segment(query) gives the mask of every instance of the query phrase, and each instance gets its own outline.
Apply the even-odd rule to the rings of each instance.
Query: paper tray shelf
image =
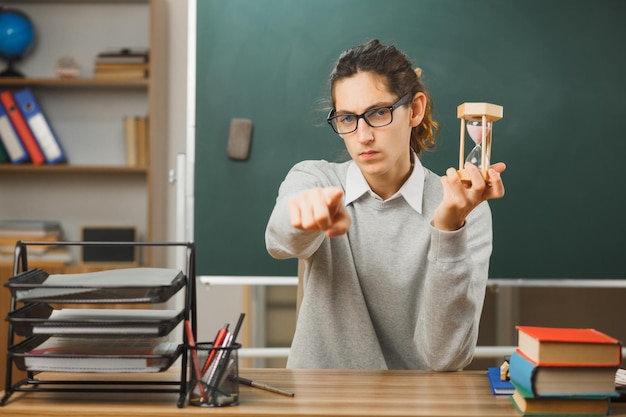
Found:
[[[169,368],[182,353],[184,345],[180,344],[168,343],[161,344],[162,350],[156,349],[151,353],[130,354],[121,353],[114,348],[105,354],[61,353],[48,352],[44,353],[34,353],[41,344],[47,341],[49,337],[41,336],[34,336],[27,339],[11,348],[8,353],[13,359],[14,364],[23,371],[85,372],[102,373],[106,372],[123,373],[139,373],[161,372]]]
[[[18,301],[29,302],[70,303],[113,303],[117,304],[132,303],[156,303],[165,302],[186,285],[186,276],[180,271],[157,268],[129,268],[122,269],[92,272],[77,274],[64,274],[50,275],[42,269],[32,269],[19,274],[9,279],[4,285],[9,288],[13,297]],[[129,285],[120,284],[119,280],[129,278],[134,278],[133,284]],[[157,273],[160,284],[152,284],[149,278],[153,278]],[[109,284],[111,276],[118,279],[113,284]],[[137,280],[142,272],[146,275],[141,281]],[[167,278],[168,273],[173,275]]]
[[[187,321],[191,326],[193,336],[197,335],[195,255],[194,242],[26,242],[21,240],[16,243],[13,266],[13,275],[4,285],[11,293],[8,320],[8,336],[4,394],[0,399],[0,406],[5,406],[14,392],[125,392],[178,393],[178,408],[185,407],[188,394],[188,336],[180,322]],[[164,247],[185,249],[186,255],[186,273],[176,269],[141,267],[109,269],[83,273],[49,274],[42,269],[28,267],[27,248],[31,246],[103,246]],[[175,380],[151,380],[140,375],[165,371],[181,358],[180,376]],[[91,379],[81,377],[72,382],[65,379],[38,379],[39,373],[48,371],[93,374]],[[166,310],[163,303],[184,290],[184,307],[180,310]],[[137,373],[131,381],[107,378],[112,373]],[[112,304],[158,304],[162,305],[136,310],[130,306],[124,309]],[[177,328],[181,329],[182,343],[168,341]],[[27,377],[14,380],[14,368],[26,371]],[[71,304],[102,304],[91,308],[80,308]],[[128,316],[121,319],[112,311],[121,311]],[[17,336],[26,337],[21,341],[15,341]],[[68,338],[73,339],[72,343],[66,344]]]
[[[156,337],[161,337],[170,333],[184,318],[184,313],[171,310],[146,310],[134,309],[130,310],[110,309],[77,309],[73,310],[65,309],[56,310],[47,303],[38,302],[28,304],[23,307],[8,314],[7,319],[13,326],[15,333],[21,336],[29,337],[33,335],[57,335],[104,338],[109,337],[114,338],[131,336],[139,338]],[[61,316],[57,319],[49,320],[56,313],[68,312],[72,310],[75,314]],[[158,316],[167,317],[162,319],[152,318]],[[73,319],[66,319],[60,317],[73,317]],[[141,314],[146,316],[140,318]]]

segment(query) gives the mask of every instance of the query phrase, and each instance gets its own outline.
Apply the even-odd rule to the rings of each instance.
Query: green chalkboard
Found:
[[[494,249],[490,271],[492,278],[625,278],[626,223],[624,219],[626,171],[622,168],[626,154],[625,104],[626,98],[626,2],[619,0],[377,0],[197,0],[197,96],[194,203],[198,274],[205,275],[296,275],[296,262],[272,260],[265,250],[264,231],[280,183],[292,164],[304,159],[346,160],[342,141],[326,125],[319,101],[328,98],[327,77],[340,51],[373,38],[399,46],[423,69],[424,79],[435,100],[435,117],[442,125],[437,150],[422,157],[424,164],[439,174],[458,163],[459,122],[455,110],[462,102],[483,101],[503,105],[505,117],[494,125],[492,161],[507,161],[505,198],[491,203],[494,222]],[[230,160],[226,153],[231,118],[249,118],[254,122],[249,160]]]

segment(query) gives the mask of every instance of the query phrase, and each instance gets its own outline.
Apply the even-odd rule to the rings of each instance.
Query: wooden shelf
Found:
[[[101,88],[121,87],[126,88],[131,87],[148,88],[149,79],[139,79],[135,78],[125,79],[80,78],[20,78],[10,77],[0,78],[0,86],[11,87],[64,87],[62,88],[75,87],[83,88],[88,87]]]
[[[80,3],[84,4],[95,3],[93,4],[102,3],[113,3],[111,4],[120,3],[132,4],[135,3],[145,3],[149,0],[55,0],[56,3]],[[14,4],[18,3],[21,4],[25,3],[27,4],[46,3],[51,0],[4,0],[3,3]]]
[[[14,172],[22,174],[27,173],[95,173],[118,174],[147,174],[148,169],[144,167],[107,166],[65,165],[43,165],[21,164],[14,165],[2,164],[0,167],[0,172]]]
[[[0,164],[0,176],[9,177],[0,183],[0,194],[14,196],[8,204],[3,206],[3,216],[10,218],[51,218],[61,221],[69,239],[77,239],[81,225],[127,224],[136,226],[143,241],[166,240],[167,156],[167,51],[168,47],[167,4],[166,0],[12,0],[14,4],[39,23],[40,36],[38,46],[19,67],[26,77],[0,77],[0,90],[16,90],[32,88],[67,154],[68,163],[35,165],[28,163],[14,164],[8,163]],[[99,52],[130,45],[149,49],[148,78],[97,78],[93,76],[93,61]],[[127,148],[124,120],[129,117],[147,118],[148,139],[145,162],[139,166],[126,166]],[[58,78],[54,73],[56,61],[64,54],[68,44],[75,45],[71,55],[81,67],[81,76],[74,78]],[[152,254],[163,248],[148,248],[143,255],[144,262],[151,266],[162,266],[166,257]],[[122,196],[128,209],[122,217],[116,207],[118,196]],[[41,208],[37,201],[44,194],[48,204]],[[66,199],[77,198],[76,204],[64,204]]]
[[[20,9],[38,23],[39,37],[38,47],[18,67],[28,78],[0,77],[0,89],[9,90],[32,88],[68,155],[69,163],[52,165],[14,164],[0,164],[0,194],[6,197],[2,204],[2,215],[6,218],[42,218],[60,220],[68,240],[78,240],[83,225],[136,225],[142,242],[165,241],[167,196],[167,72],[168,30],[167,2],[163,0],[9,0],[2,2]],[[109,46],[145,45],[150,49],[149,78],[129,78],[113,79],[93,78],[93,60],[95,55]],[[123,117],[148,117],[149,144],[147,148],[146,167],[126,166]],[[78,78],[58,78],[53,75],[58,57],[70,52],[85,72]],[[143,266],[163,267],[167,258],[163,247],[145,247],[140,257]],[[104,268],[103,265],[69,264],[39,264],[49,273],[71,273]],[[6,357],[7,322],[0,319],[0,357]],[[0,292],[0,317],[5,317],[10,303],[6,289]],[[12,264],[0,264],[0,284],[12,275]],[[4,375],[6,361],[0,361],[0,375]],[[74,45],[71,51],[66,51],[69,45]],[[37,265],[32,259],[28,266]]]

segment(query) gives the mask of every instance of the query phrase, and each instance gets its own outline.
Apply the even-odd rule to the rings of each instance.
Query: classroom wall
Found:
[[[188,10],[189,4],[188,0],[167,0],[168,4],[169,32],[169,38],[170,42],[168,67],[169,81],[168,130],[168,167],[175,175],[177,166],[177,155],[187,153],[187,94],[186,90],[188,81],[187,70]],[[168,203],[167,210],[167,232],[168,240],[173,241],[177,240],[177,196],[176,181],[172,182],[168,177],[160,180],[168,183],[167,198]],[[171,266],[177,262],[174,254],[169,254],[168,262]]]

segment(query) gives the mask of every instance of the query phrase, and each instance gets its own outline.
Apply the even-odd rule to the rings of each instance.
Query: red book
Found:
[[[0,100],[6,111],[18,135],[29,155],[31,162],[36,165],[42,164],[45,162],[45,158],[41,150],[26,121],[20,112],[14,100],[12,93],[7,90],[0,93]]]
[[[518,333],[518,349],[525,356],[537,365],[546,366],[620,366],[622,358],[622,347],[620,341],[597,330],[586,328],[556,328],[550,327],[516,326]]]

